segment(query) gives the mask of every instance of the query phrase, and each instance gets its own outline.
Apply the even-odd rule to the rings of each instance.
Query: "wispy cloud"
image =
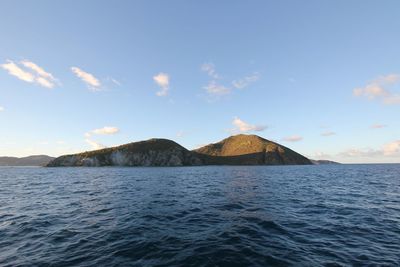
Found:
[[[113,135],[120,132],[120,129],[116,127],[110,126],[105,126],[105,127],[92,130],[84,134],[86,143],[88,143],[94,149],[101,149],[107,147],[93,140],[93,135]]]
[[[303,137],[302,137],[298,135],[291,135],[293,136],[289,136],[282,139],[283,141],[292,142],[297,142],[303,140]]]
[[[336,133],[332,131],[328,131],[321,133],[321,136],[325,136],[326,137],[336,135]]]
[[[246,122],[237,117],[235,117],[232,122],[232,123],[235,127],[233,130],[233,131],[238,132],[243,132],[260,131],[264,131],[267,127],[268,126],[260,125],[253,125]]]
[[[381,124],[373,124],[375,125],[371,125],[370,128],[375,129],[379,129],[387,127],[387,125]]]
[[[39,77],[37,78],[37,82],[41,84],[46,87],[53,88],[55,83],[58,83],[58,80],[50,73],[44,70],[44,69],[33,62],[27,60],[23,60],[22,62],[21,60],[21,64],[35,72]]]
[[[0,112],[4,111],[5,110],[4,107],[0,106]]]
[[[240,79],[234,80],[231,82],[230,86],[225,85],[221,80],[222,80],[221,76],[217,72],[214,63],[205,63],[201,65],[201,71],[205,72],[211,78],[206,86],[203,87],[209,95],[217,98],[226,95],[230,94],[232,91],[231,87],[238,89],[242,89],[248,86],[252,83],[258,80],[260,77],[258,72],[255,72],[251,75],[246,76]]]
[[[400,75],[398,74],[389,74],[387,75],[379,76],[378,78],[373,81],[376,83],[384,85],[387,84],[392,84],[398,82],[400,79]]]
[[[42,77],[38,77],[37,79],[36,77],[36,82],[42,86],[48,88],[52,88],[54,87],[54,83]]]
[[[85,139],[86,143],[88,143],[93,149],[98,150],[96,149],[101,149],[105,148],[105,146],[88,138]]]
[[[41,67],[34,63],[30,61],[26,60],[19,62],[19,65],[13,61],[7,59],[7,63],[2,64],[1,67],[6,70],[7,70],[10,75],[14,76],[23,81],[31,83],[35,83],[43,87],[50,88],[54,88],[56,83],[59,83],[57,79],[50,73],[46,71]],[[25,69],[21,68],[24,67]]]
[[[111,82],[113,82],[115,85],[120,86],[122,85],[119,81],[113,78],[110,78]]]
[[[227,95],[231,92],[230,88],[223,85],[216,81],[221,78],[219,74],[217,73],[215,69],[215,65],[212,63],[204,63],[201,67],[201,71],[206,72],[207,74],[211,79],[206,86],[203,87],[204,90],[206,90],[207,94],[213,97],[214,99],[215,100],[222,96]]]
[[[105,135],[110,135],[118,133],[120,131],[119,128],[115,127],[111,127],[107,126],[105,127],[93,130],[92,133],[96,134]]]
[[[35,79],[34,75],[29,72],[25,71],[22,69],[12,61],[11,60],[7,60],[7,63],[2,64],[1,67],[6,70],[7,70],[9,74],[14,76],[21,80],[32,83],[36,80]]]
[[[245,77],[241,79],[235,80],[232,83],[233,86],[238,89],[242,89],[248,86],[252,83],[256,82],[260,78],[259,73],[256,72],[251,75]]]
[[[219,84],[218,85],[216,81],[210,81],[209,84],[204,87],[204,88],[209,94],[214,95],[220,96],[229,94],[231,92],[230,88],[224,86]]]
[[[169,82],[170,78],[168,74],[164,73],[160,73],[154,76],[153,75],[153,79],[157,85],[162,89],[155,94],[158,96],[165,96],[168,94],[169,88]]]
[[[101,83],[93,74],[86,72],[81,69],[77,67],[71,67],[71,71],[87,85],[90,90],[95,91],[99,91],[101,87]]]
[[[86,133],[85,136],[88,137],[89,137],[94,134],[95,135],[112,135],[117,133],[121,130],[119,128],[110,126],[105,126],[105,127],[97,129],[95,129],[91,131]]]
[[[357,97],[365,97],[371,100],[377,99],[382,101],[381,102],[388,105],[393,104],[400,104],[400,94],[396,93],[393,93],[386,88],[387,86],[395,84],[400,81],[400,75],[396,74],[390,74],[385,76],[381,76],[367,84],[365,87],[359,88],[355,88],[353,91],[353,95]]]
[[[215,69],[215,65],[212,63],[204,63],[201,67],[201,69],[202,71],[207,73],[211,78],[215,79],[219,79],[220,77],[217,73]]]

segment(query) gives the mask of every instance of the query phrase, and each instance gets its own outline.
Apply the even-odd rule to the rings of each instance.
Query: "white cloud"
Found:
[[[117,133],[121,130],[119,128],[110,126],[105,126],[105,127],[97,129],[95,129],[91,131],[84,134],[85,137],[88,138],[93,135],[112,135]]]
[[[46,79],[42,77],[37,77],[36,80],[37,83],[44,87],[48,88],[52,88],[54,87],[54,83],[53,83]]]
[[[119,128],[115,127],[111,127],[107,126],[105,127],[93,130],[92,133],[96,134],[105,135],[110,135],[118,133],[120,131]]]
[[[325,160],[331,158],[331,155],[325,153],[320,151],[316,151],[312,157],[310,157],[318,160]]]
[[[236,116],[232,122],[232,123],[235,127],[234,131],[244,132],[257,131],[262,131],[266,129],[268,127],[261,125],[253,125],[245,122],[239,118],[237,117]]]
[[[364,96],[370,99],[373,99],[381,97],[386,97],[390,96],[390,93],[384,89],[381,85],[372,83],[374,84],[369,84],[363,88],[358,88],[354,89],[353,94],[356,96]]]
[[[344,157],[356,157],[363,158],[374,157],[382,155],[382,151],[368,148],[361,149],[357,148],[351,148],[340,153],[337,155]]]
[[[9,74],[14,76],[21,80],[32,83],[36,80],[35,79],[34,75],[29,72],[25,71],[16,65],[13,61],[9,60],[7,60],[7,63],[2,64],[1,67],[6,70],[7,70]]]
[[[283,141],[292,142],[297,142],[303,140],[303,137],[302,137],[298,135],[294,135],[287,137],[283,138]]]
[[[336,135],[336,133],[332,131],[327,131],[322,133],[321,134],[321,135],[326,137]]]
[[[352,148],[344,151],[338,154],[339,156],[350,157],[358,157],[362,158],[377,157],[391,157],[396,156],[396,157],[400,156],[400,140],[398,140],[385,144],[382,148],[378,149],[365,148],[359,149],[361,148]]]
[[[219,95],[219,96],[228,94],[232,91],[230,89],[222,85],[217,84],[215,81],[210,81],[210,83],[206,86],[204,88],[207,92],[208,93],[212,95]]]
[[[250,84],[256,82],[258,79],[259,81],[259,72],[258,74],[257,72],[251,75],[250,75],[238,80],[234,80],[232,83],[233,86],[238,89],[242,89],[246,87]]]
[[[251,75],[245,77],[241,79],[234,80],[231,82],[231,86],[226,86],[221,81],[221,76],[217,72],[213,63],[204,63],[201,67],[201,71],[205,72],[211,78],[206,86],[203,87],[207,92],[210,95],[217,98],[221,96],[227,95],[232,92],[231,87],[232,86],[237,89],[241,89],[246,87],[250,84],[258,80],[259,78],[259,73],[255,72]]]
[[[212,63],[205,63],[201,66],[201,70],[206,73],[212,78],[207,85],[203,87],[210,96],[217,97],[217,98],[224,95],[228,95],[231,91],[231,89],[221,84],[217,83],[216,79],[220,79],[220,77],[217,73],[215,69],[215,65]]]
[[[395,84],[400,81],[400,75],[396,74],[390,74],[385,76],[381,76],[369,83],[363,88],[355,88],[353,91],[353,95],[357,97],[365,97],[371,100],[380,99],[383,103],[388,105],[393,104],[400,104],[400,94],[394,93],[384,88],[389,85]]]
[[[100,149],[105,148],[105,146],[95,141],[91,138],[94,135],[112,135],[117,133],[121,130],[119,129],[120,128],[107,126],[102,128],[96,129],[93,130],[84,134],[85,138],[85,140],[88,144],[92,146],[93,149]]]
[[[85,140],[93,149],[98,150],[96,149],[101,149],[105,148],[105,146],[88,138],[85,139]]]
[[[162,89],[156,93],[158,97],[159,96],[165,96],[168,94],[169,86],[169,75],[165,73],[160,73],[154,76],[153,75],[153,79],[157,85]]]
[[[214,79],[218,79],[220,78],[218,74],[216,72],[215,67],[213,63],[204,63],[201,67],[201,69],[202,71],[207,73],[210,77]]]
[[[101,86],[101,84],[99,80],[93,75],[89,73],[84,71],[81,69],[77,67],[71,67],[71,71],[79,78],[85,83],[86,83],[89,89],[93,91],[99,91]]]
[[[5,110],[4,107],[0,106],[0,112],[4,111]]]
[[[45,79],[47,79],[51,81],[56,82],[57,80],[52,74],[46,71],[41,67],[34,63],[30,61],[24,60],[25,61],[21,61],[21,64],[25,66],[25,67],[30,69],[34,71],[38,75]]]
[[[46,71],[41,67],[34,63],[30,61],[24,60],[19,63],[28,70],[21,69],[17,64],[10,60],[7,60],[7,63],[1,65],[1,67],[9,72],[9,74],[14,76],[24,81],[31,83],[35,83],[43,87],[49,88],[53,88],[58,81],[52,74]]]
[[[370,128],[375,129],[379,129],[387,127],[387,125],[381,124],[374,124],[373,126],[372,124]]]
[[[400,75],[396,74],[389,74],[384,76],[380,76],[374,81],[376,82],[383,85],[386,84],[392,84],[398,82],[400,79]]]
[[[383,148],[383,154],[386,156],[391,156],[400,153],[400,140],[399,140],[386,144]]]

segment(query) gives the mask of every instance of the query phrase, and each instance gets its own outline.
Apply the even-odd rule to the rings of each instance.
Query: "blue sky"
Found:
[[[0,155],[23,156],[34,154],[60,155],[157,137],[172,139],[190,149],[239,133],[255,134],[280,143],[312,158],[337,160],[343,162],[400,162],[400,32],[399,1],[183,1],[51,1],[2,1],[0,23]]]

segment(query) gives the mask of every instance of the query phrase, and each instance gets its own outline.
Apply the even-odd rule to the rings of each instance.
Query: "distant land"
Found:
[[[311,162],[315,165],[330,165],[341,164],[341,163],[333,161],[327,160],[311,160]]]
[[[298,153],[284,146],[260,137],[256,135],[247,135],[242,134],[229,137],[219,142],[207,145],[201,148],[190,151],[172,140],[164,139],[154,139],[126,144],[120,146],[58,157],[47,164],[48,167],[75,166],[86,166],[90,167],[107,166],[190,166],[213,165],[312,165],[312,161]]]
[[[45,155],[32,155],[34,156],[20,157],[22,158],[14,157],[0,157],[0,166],[46,166],[49,162],[53,160],[55,158]]]

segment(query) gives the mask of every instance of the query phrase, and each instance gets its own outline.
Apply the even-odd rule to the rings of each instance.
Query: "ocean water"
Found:
[[[273,166],[146,168],[0,168],[0,266],[352,266],[400,266],[400,165],[326,165],[322,166]]]

